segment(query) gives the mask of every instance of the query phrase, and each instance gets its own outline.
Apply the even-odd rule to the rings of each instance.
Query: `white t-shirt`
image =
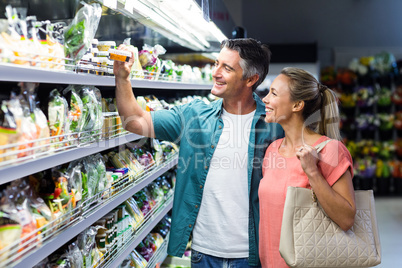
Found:
[[[210,255],[223,258],[247,258],[249,254],[249,242],[248,233],[249,211],[248,182],[248,149],[251,124],[255,111],[245,115],[239,115],[231,114],[224,110],[221,115],[224,125],[220,138],[210,163],[210,167],[206,178],[200,210],[193,231],[192,249]]]

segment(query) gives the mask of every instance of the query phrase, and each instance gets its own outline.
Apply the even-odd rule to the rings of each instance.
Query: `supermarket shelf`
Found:
[[[67,150],[52,154],[46,155],[40,158],[28,160],[21,163],[17,159],[15,163],[0,169],[0,185],[28,175],[59,165],[93,154],[124,144],[128,142],[140,139],[143,136],[131,133],[126,135],[90,144],[80,147]]]
[[[117,255],[112,261],[108,263],[107,267],[118,267],[123,261],[137,246],[150,232],[159,222],[167,213],[173,206],[173,198],[171,198],[170,201],[166,202],[159,210],[156,214],[151,217],[150,220],[146,226],[144,226],[138,234],[132,237],[125,247],[125,249],[123,249],[116,254]]]
[[[62,70],[42,69],[38,68],[7,63],[0,63],[0,81],[15,82],[29,82],[42,83],[65,84],[93,85],[96,86],[115,86],[115,77],[102,76],[91,74],[76,73],[72,71]],[[157,81],[142,79],[132,79],[131,82],[133,88],[171,89],[178,90],[209,90],[213,86],[210,84],[198,84],[164,81]]]
[[[178,160],[178,156],[162,164],[152,173],[147,175],[138,183],[129,188],[122,191],[113,198],[111,198],[97,207],[89,213],[84,215],[81,220],[76,222],[71,226],[66,229],[61,234],[46,242],[39,248],[33,251],[14,266],[16,268],[24,268],[33,266],[49,255],[90,226],[94,223],[137,192],[139,191],[162,174],[177,164]],[[153,228],[167,212],[166,208],[164,207],[163,210],[151,218],[153,226],[149,230]],[[144,238],[147,233],[146,232],[142,237],[137,244]],[[172,202],[164,206],[172,207]],[[144,231],[148,230],[148,224]]]

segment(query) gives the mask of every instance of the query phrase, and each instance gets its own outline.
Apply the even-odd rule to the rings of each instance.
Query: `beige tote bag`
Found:
[[[290,267],[370,267],[375,266],[381,263],[381,248],[377,225],[373,192],[372,190],[355,190],[356,210],[357,208],[354,225],[351,229],[345,232],[334,222],[328,217],[316,199],[311,189],[296,187],[288,187],[286,196],[281,229],[281,233],[279,250],[282,257]],[[320,144],[316,147],[319,152],[329,141]]]

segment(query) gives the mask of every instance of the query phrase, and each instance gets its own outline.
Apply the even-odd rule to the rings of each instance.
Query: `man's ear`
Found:
[[[304,107],[305,103],[304,101],[296,101],[293,106],[293,111],[297,112],[301,111]]]
[[[247,86],[251,88],[258,80],[259,79],[259,75],[257,74],[256,74],[248,78],[247,79]]]

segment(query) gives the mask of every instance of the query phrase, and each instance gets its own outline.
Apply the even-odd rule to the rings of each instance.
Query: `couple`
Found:
[[[331,90],[321,84],[309,73],[297,68],[285,68],[272,84],[268,95],[261,101],[253,91],[261,84],[268,72],[271,52],[268,47],[253,39],[224,40],[212,73],[214,82],[211,93],[222,98],[208,105],[196,100],[188,104],[175,107],[168,111],[145,112],[138,105],[132,90],[129,74],[133,63],[133,56],[128,63],[114,62],[117,106],[125,128],[130,131],[142,135],[175,142],[181,146],[176,182],[168,254],[182,257],[190,236],[192,236],[192,267],[261,267],[287,267],[279,253],[279,240],[283,209],[287,186],[312,187],[326,213],[344,230],[350,229],[354,222],[355,209],[354,192],[352,184],[352,159],[346,148],[339,140],[339,116],[335,95]],[[327,144],[318,159],[314,146],[330,138],[335,139]],[[122,44],[118,49],[131,50]]]

